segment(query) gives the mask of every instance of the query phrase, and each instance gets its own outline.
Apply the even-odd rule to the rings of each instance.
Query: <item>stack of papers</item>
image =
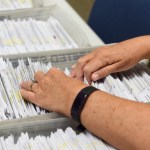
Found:
[[[127,71],[107,76],[106,78],[100,81],[94,83],[94,82],[91,84],[101,90],[111,94],[117,96],[135,101],[141,102],[148,103],[150,102],[150,71],[148,67],[143,64],[138,64],[133,68]]]
[[[61,24],[53,17],[49,17],[48,21],[43,21],[30,18],[28,19],[22,19],[24,20],[18,19],[17,21],[13,20],[8,20],[6,19],[2,21],[0,21],[0,54],[3,55],[16,54],[32,52],[36,52],[52,50],[78,48],[78,46],[71,37],[65,30]]]
[[[51,63],[45,63],[39,60],[24,59],[17,60],[16,62],[12,62],[9,60],[3,60],[3,58],[0,58],[0,65],[1,63],[0,70],[0,120],[5,120],[25,117],[38,115],[48,113],[47,111],[36,106],[26,101],[21,97],[19,84],[23,81],[32,80],[35,72],[40,70],[46,72],[52,68]],[[65,132],[59,128],[56,133],[50,133],[50,137],[42,136],[38,136],[30,138],[27,133],[22,133],[16,144],[14,141],[14,136],[12,135],[7,138],[1,137],[0,140],[0,149],[6,149],[4,150],[15,149],[31,149],[29,150],[35,149],[37,150],[44,147],[44,149],[88,149],[92,150],[96,149],[109,150],[115,150],[114,148],[108,145],[88,132],[77,135],[71,128],[67,128]],[[117,96],[131,100],[136,101],[147,103],[150,102],[150,70],[143,64],[138,64],[133,68],[127,71],[110,75],[103,79],[99,81],[91,83],[92,85],[101,90],[111,94]],[[64,72],[67,75],[71,74],[67,67]],[[86,78],[84,83],[87,83]]]
[[[0,69],[0,120],[5,120],[9,119],[18,118],[29,116],[34,116],[40,114],[44,114],[47,112],[46,111],[30,103],[24,101],[21,96],[20,91],[20,85],[21,81],[23,81],[32,80],[35,72],[39,70],[41,70],[45,72],[47,71],[51,68],[51,64],[45,64],[38,62],[32,63],[30,59],[27,60],[29,61],[25,62],[29,64],[28,65],[27,67],[25,63],[23,60],[18,60],[18,65],[15,69],[12,64],[9,60],[5,61],[1,58],[0,61],[1,66]]]
[[[64,132],[62,129],[58,129],[55,133],[50,133],[50,136],[41,136],[41,135],[34,137],[29,137],[28,133],[22,133],[18,140],[16,144],[15,145],[14,136],[12,135],[7,138],[5,140],[4,137],[0,137],[0,149],[7,150],[88,150],[114,150],[116,149],[112,147],[105,143],[101,140],[97,138],[87,131],[84,133],[80,133],[78,136],[72,128],[68,127]]]
[[[32,0],[0,0],[0,11],[12,10],[21,9],[28,8],[32,8],[33,6]]]

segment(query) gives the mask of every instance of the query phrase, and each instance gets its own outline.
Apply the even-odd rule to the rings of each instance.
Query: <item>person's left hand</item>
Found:
[[[62,113],[68,116],[70,116],[70,110],[74,100],[79,91],[86,86],[83,82],[79,81],[79,80],[68,77],[61,71],[55,68],[51,68],[46,74],[40,71],[36,73],[35,74],[34,78],[38,82],[33,84],[32,89],[31,88],[32,81],[28,81],[24,82],[21,83],[21,93],[23,98],[39,106],[48,110]]]

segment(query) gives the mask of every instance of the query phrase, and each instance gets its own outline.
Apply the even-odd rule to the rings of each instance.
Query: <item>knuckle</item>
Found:
[[[47,73],[48,76],[53,77],[58,73],[58,69],[56,68],[51,68]]]
[[[42,79],[45,74],[41,71],[37,71],[34,75],[34,79],[38,82]]]
[[[95,62],[96,60],[98,64],[99,63],[101,62],[106,58],[102,55],[104,54],[98,53],[97,53],[94,58]]]
[[[35,71],[34,78],[35,80],[38,76],[40,72],[41,71],[37,71],[36,73]]]
[[[86,65],[83,69],[84,73],[90,73],[90,68],[87,66]]]
[[[88,59],[83,58],[79,58],[77,62],[77,65],[80,66],[84,66],[86,64],[87,60]]]
[[[41,82],[42,85],[47,85],[49,82],[49,78],[48,77],[44,77]]]
[[[52,73],[51,74],[55,72],[57,69],[55,68],[51,68],[48,72],[48,73]]]
[[[34,83],[32,87],[32,90],[35,91],[38,89],[37,83]]]
[[[105,77],[109,75],[109,73],[107,69],[105,68],[103,68],[102,71],[102,75]]]
[[[95,60],[97,61],[97,65],[98,63],[100,67],[102,67],[106,66],[111,63],[111,58],[104,54],[100,55],[97,55],[95,58]],[[104,55],[105,55],[105,56],[104,57]]]
[[[106,52],[103,50],[99,50],[101,51],[97,52],[97,56],[100,56],[98,57],[102,56],[106,56]]]
[[[85,62],[83,58],[79,58],[81,59],[78,59],[77,64],[79,65],[83,65]]]
[[[105,70],[107,69],[101,69],[100,71],[99,69],[98,75],[99,73],[99,77],[100,79],[105,77],[109,75],[107,71]]]
[[[81,72],[80,72],[76,74],[76,77],[79,78],[83,77],[83,73]]]

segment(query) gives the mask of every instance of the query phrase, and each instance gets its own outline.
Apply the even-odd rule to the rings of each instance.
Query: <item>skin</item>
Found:
[[[149,41],[150,43],[150,36],[142,36],[144,37],[140,37],[132,39],[109,46],[100,47],[91,53],[86,55],[78,60],[76,64],[73,67],[73,69],[71,73],[71,77],[74,77],[78,79],[83,80],[84,75],[90,84],[92,80],[95,81],[99,79],[103,78],[110,74],[115,72],[119,72],[130,69],[131,68],[135,65],[141,60],[145,58],[149,58],[150,56],[149,52],[147,50],[150,46]]]
[[[149,58],[150,54],[150,35],[141,37],[122,42],[115,45],[101,48],[82,58],[78,62],[74,68],[72,72],[71,76],[76,78],[67,77],[63,72],[55,68],[51,69],[46,73],[40,72],[35,73],[35,79],[38,83],[33,84],[31,93],[30,85],[33,82],[29,81],[21,83],[21,93],[23,98],[39,106],[49,110],[65,114],[66,116],[70,117],[70,111],[75,98],[81,89],[87,86],[81,81],[84,74],[90,83],[93,78],[94,73],[98,73],[98,78],[102,78],[107,75],[113,72],[117,72],[128,69],[132,67],[139,61],[144,58]],[[150,116],[150,105],[144,104],[113,96],[107,93],[100,91],[96,91],[90,95],[81,114],[81,121],[84,126],[90,131],[99,137],[103,139],[115,147],[121,150],[148,150],[150,146]],[[89,68],[88,74],[84,71],[87,70],[83,67]],[[92,63],[94,71],[90,68]],[[107,71],[103,71],[105,67]],[[110,57],[112,59],[107,59]]]

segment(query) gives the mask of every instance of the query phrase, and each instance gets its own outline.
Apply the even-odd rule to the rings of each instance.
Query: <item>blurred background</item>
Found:
[[[88,21],[89,16],[92,9],[93,5],[95,1],[96,0],[67,0],[70,4],[80,15],[85,21]]]

